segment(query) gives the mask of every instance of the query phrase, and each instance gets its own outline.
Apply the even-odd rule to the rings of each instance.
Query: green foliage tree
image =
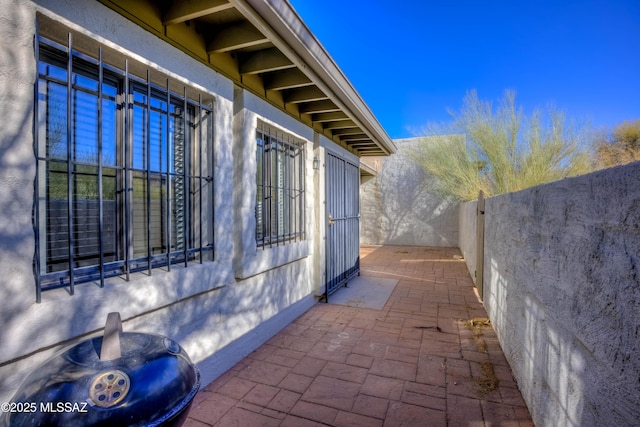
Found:
[[[597,163],[599,167],[606,168],[625,164],[640,160],[640,119],[633,121],[626,121],[616,126],[613,131],[605,133],[595,139],[595,154]]]
[[[527,117],[521,107],[516,106],[515,92],[507,91],[495,110],[491,103],[479,100],[476,91],[471,91],[465,96],[460,113],[451,113],[453,121],[450,125],[433,127],[427,130],[428,135],[451,135],[427,138],[411,154],[432,179],[432,183],[440,193],[460,201],[475,200],[480,189],[487,196],[515,191],[567,177],[586,173],[592,170],[591,158],[583,147],[588,133],[586,129],[568,124],[564,114],[551,108],[545,116],[537,110]]]

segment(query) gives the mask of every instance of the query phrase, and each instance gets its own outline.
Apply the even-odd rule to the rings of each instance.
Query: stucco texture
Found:
[[[411,150],[422,141],[428,141],[428,138],[409,138],[395,141],[398,149],[397,153],[390,157],[365,160],[378,171],[377,176],[363,181],[361,188],[361,243],[366,244],[378,244],[458,247],[458,221],[457,204],[446,201],[431,190],[428,178],[420,167],[411,156]]]
[[[552,183],[519,192],[492,197],[486,200],[485,215],[484,302],[502,346],[537,426],[637,426],[640,413],[640,189],[640,162]]]
[[[291,254],[261,252],[261,262],[250,264],[248,254],[256,254],[255,238],[250,233],[255,227],[247,227],[255,217],[254,208],[245,202],[255,199],[255,151],[255,133],[234,131],[233,123],[237,112],[249,107],[250,125],[255,125],[255,117],[273,122],[286,131],[305,134],[310,151],[314,132],[264,101],[253,99],[250,105],[237,105],[233,83],[97,2],[88,2],[79,9],[71,0],[15,1],[0,0],[0,112],[3,118],[0,136],[0,274],[2,278],[0,308],[0,401],[8,401],[25,376],[59,349],[96,334],[101,334],[107,314],[113,311],[121,312],[124,330],[157,333],[171,337],[180,343],[200,368],[204,385],[215,378],[315,303],[311,281],[313,261],[308,248],[301,254]],[[35,236],[33,223],[35,168],[33,123],[36,62],[33,53],[37,11],[63,33],[68,28],[125,55],[132,60],[168,75],[190,87],[206,92],[215,98],[214,169],[214,259],[201,264],[193,262],[187,268],[173,264],[171,271],[161,268],[132,274],[130,282],[118,277],[106,279],[104,289],[90,282],[76,287],[74,296],[62,288],[43,292],[41,303],[36,303],[34,266]],[[238,278],[235,274],[243,262],[253,268],[249,277]],[[310,191],[307,209],[311,213],[315,202],[314,193]],[[313,176],[308,173],[306,186],[313,189]],[[314,226],[309,213],[309,230]]]

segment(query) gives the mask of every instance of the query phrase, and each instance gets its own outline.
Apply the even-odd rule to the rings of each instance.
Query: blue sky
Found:
[[[593,128],[612,126],[625,120],[640,119],[640,0],[531,1],[363,0],[289,0],[295,9],[344,72],[392,138],[414,137],[429,122],[437,123],[449,121],[447,108],[459,111],[465,92],[476,89],[481,100],[497,101],[508,88],[517,92],[517,101],[528,115],[534,108],[545,109],[550,103],[565,112],[569,118],[589,122]]]

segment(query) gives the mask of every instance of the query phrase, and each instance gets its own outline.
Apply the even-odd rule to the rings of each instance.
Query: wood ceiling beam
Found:
[[[176,0],[172,2],[170,7],[164,16],[163,23],[166,26],[176,24],[233,8],[233,6],[226,0]]]
[[[266,37],[248,21],[243,21],[242,23],[226,28],[216,35],[210,42],[207,47],[208,53],[222,53],[249,47],[255,46],[269,42],[269,39]]]
[[[346,145],[352,148],[362,150],[368,149],[376,146],[374,142],[370,140],[368,142],[352,143],[346,143]]]
[[[297,88],[312,85],[311,80],[298,69],[289,69],[270,73],[264,76],[265,84],[265,88],[268,90],[281,90]]]
[[[324,125],[323,129],[327,130],[334,129],[357,128],[359,127],[351,120],[343,120],[341,121],[329,122]]]
[[[240,64],[239,70],[240,74],[255,74],[280,70],[295,67],[293,63],[282,53],[276,48],[269,48],[263,50],[257,51],[245,57],[245,58]]]
[[[362,134],[362,130],[361,129],[356,127],[356,128],[337,129],[332,132],[334,136],[354,135],[361,134]]]
[[[356,148],[360,154],[367,155],[378,155],[378,154],[382,155],[386,155],[386,153],[374,144],[372,143],[370,147],[372,148],[361,149],[357,148]]]
[[[312,115],[312,122],[325,122],[338,121],[348,119],[348,116],[344,112],[340,111],[335,111],[337,112],[333,112],[321,113]]]
[[[323,113],[331,112],[340,111],[340,108],[335,105],[333,101],[327,100],[319,100],[321,101],[310,102],[301,106],[300,107],[299,111],[304,114],[308,114]]]
[[[357,147],[352,147],[362,153],[377,153],[384,152],[372,141],[371,143],[365,146],[359,148]]]
[[[340,140],[344,142],[353,141],[370,141],[371,139],[368,135],[361,133],[357,134],[344,136],[340,136]]]
[[[321,91],[318,87],[314,86],[310,86],[291,90],[284,96],[285,103],[300,103],[316,101],[328,99],[329,97]]]

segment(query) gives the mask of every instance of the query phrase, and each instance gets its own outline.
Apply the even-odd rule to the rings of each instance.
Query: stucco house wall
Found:
[[[484,304],[536,426],[636,426],[640,415],[640,277],[640,186],[640,162],[559,181],[517,192],[491,197],[485,200]],[[474,236],[475,223],[472,219],[476,202],[463,204],[460,229],[463,235]],[[467,262],[473,259],[465,252]]]
[[[313,130],[154,36],[96,1],[86,2],[79,8],[77,2],[60,0],[17,1],[0,0],[0,110],[3,120],[0,136],[0,274],[3,279],[0,290],[0,401],[8,401],[27,373],[61,348],[100,332],[108,312],[121,312],[124,330],[163,334],[178,341],[201,370],[203,384],[210,382],[315,303],[323,266],[313,253],[322,245],[318,239],[317,208],[322,202],[322,170],[313,170],[313,157],[319,153],[321,139]],[[41,303],[35,303],[34,255],[35,243],[33,222],[35,166],[33,124],[35,67],[34,36],[36,29],[36,11],[44,15],[187,85],[209,93],[215,98],[214,235],[214,260],[186,267],[172,266],[171,271],[154,269],[153,274],[133,273],[129,282],[117,277],[106,279],[104,289],[93,283],[78,284],[72,296],[64,288],[43,292]],[[306,240],[274,248],[257,249],[255,240],[256,142],[255,126],[258,119],[305,141]]]
[[[418,144],[428,142],[428,138],[410,138],[395,140],[398,150],[393,156],[367,159],[367,164],[377,170],[377,176],[364,179],[361,186],[361,240],[363,244],[375,244],[457,247],[459,238],[457,203],[448,202],[430,189],[429,181],[424,172],[411,156],[411,152]]]

